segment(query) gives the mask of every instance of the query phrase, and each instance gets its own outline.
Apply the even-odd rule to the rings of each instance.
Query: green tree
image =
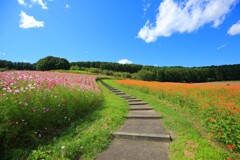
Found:
[[[46,71],[51,70],[59,69],[63,69],[67,70],[70,69],[70,65],[68,61],[66,59],[57,57],[49,56],[48,56],[44,58],[39,60],[37,63],[36,68],[38,70]]]

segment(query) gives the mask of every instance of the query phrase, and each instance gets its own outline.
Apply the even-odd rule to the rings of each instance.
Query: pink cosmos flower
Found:
[[[37,110],[33,109],[35,110],[30,111],[33,113],[37,112]]]

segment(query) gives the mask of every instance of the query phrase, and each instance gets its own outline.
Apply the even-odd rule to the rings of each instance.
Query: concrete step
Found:
[[[149,141],[130,140],[128,139],[114,139],[108,149],[101,154],[97,156],[96,160],[168,160],[168,151],[169,145],[168,143]]]
[[[170,142],[171,138],[170,135],[164,134],[152,134],[136,133],[120,132],[114,132],[113,135],[115,138],[129,139],[136,140],[144,140],[153,141],[166,142]]]
[[[125,99],[128,98],[134,98],[132,96],[126,95],[119,95],[120,97]]]
[[[130,104],[130,102],[142,102],[142,100],[138,99],[129,99],[127,100]]]
[[[117,92],[114,94],[119,95],[126,95],[126,93],[122,92]]]
[[[129,96],[131,97],[127,97],[124,99],[128,100],[132,100],[136,99],[136,98]]]
[[[128,115],[128,116],[141,115],[147,116],[148,115],[153,115],[157,116],[160,115],[153,110],[131,110]]]
[[[125,118],[130,119],[159,119],[163,117],[159,115],[128,115],[126,116],[125,117]]]
[[[159,119],[128,119],[124,122],[126,123],[116,132],[121,132],[136,133],[153,134],[168,134],[170,133],[166,132]]]
[[[110,89],[109,87],[109,90],[114,91],[119,91],[116,89],[111,87]]]
[[[143,102],[130,102],[129,105],[145,105],[149,103]]]
[[[151,107],[130,107],[129,110],[153,110],[153,108]]]
[[[117,93],[121,92],[123,91],[117,90],[111,90],[112,92]]]
[[[138,105],[133,105],[129,107],[152,107],[148,104],[142,104]]]

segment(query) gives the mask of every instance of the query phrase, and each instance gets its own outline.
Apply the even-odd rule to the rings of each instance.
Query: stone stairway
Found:
[[[113,133],[114,139],[107,150],[102,153],[98,155],[97,160],[168,160],[168,147],[171,140],[170,133],[166,132],[161,123],[160,120],[163,117],[154,111],[154,109],[147,103],[128,95],[121,91],[120,91],[101,81],[102,84],[114,93],[128,101],[130,108],[129,107],[130,112],[125,118],[127,119],[124,125],[117,131]]]

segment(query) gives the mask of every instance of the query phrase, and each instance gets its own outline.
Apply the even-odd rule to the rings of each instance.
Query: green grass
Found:
[[[53,72],[57,72],[70,73],[75,73],[82,74],[95,75],[95,74],[87,71],[79,70],[50,70]]]
[[[6,68],[0,68],[0,72],[3,72],[9,70]]]
[[[59,137],[54,138],[52,142],[48,145],[39,146],[37,150],[32,151],[28,159],[35,160],[39,159],[52,160],[67,159],[72,160],[82,158],[80,159],[87,160],[94,159],[97,155],[97,154],[102,152],[110,143],[112,139],[111,133],[119,128],[124,122],[124,117],[127,113],[128,104],[124,100],[117,96],[113,94],[108,90],[100,84],[104,97],[104,103],[93,112],[88,115],[82,120],[72,124],[70,128],[66,131]],[[61,148],[62,146],[65,146],[65,153],[62,157]],[[12,159],[19,159],[17,156]]]
[[[232,159],[239,159],[239,154],[235,153],[231,153],[231,152],[225,149],[219,144],[211,139],[210,136],[203,127],[199,124],[200,120],[199,120],[188,112],[177,106],[168,102],[160,100],[156,96],[149,94],[143,93],[136,89],[129,89],[116,83],[112,80],[103,80],[108,84],[126,93],[142,100],[149,103],[158,112],[163,116],[162,122],[165,128],[170,132],[174,139],[170,144],[170,159],[173,160],[193,159],[204,160],[226,160],[229,156]]]

